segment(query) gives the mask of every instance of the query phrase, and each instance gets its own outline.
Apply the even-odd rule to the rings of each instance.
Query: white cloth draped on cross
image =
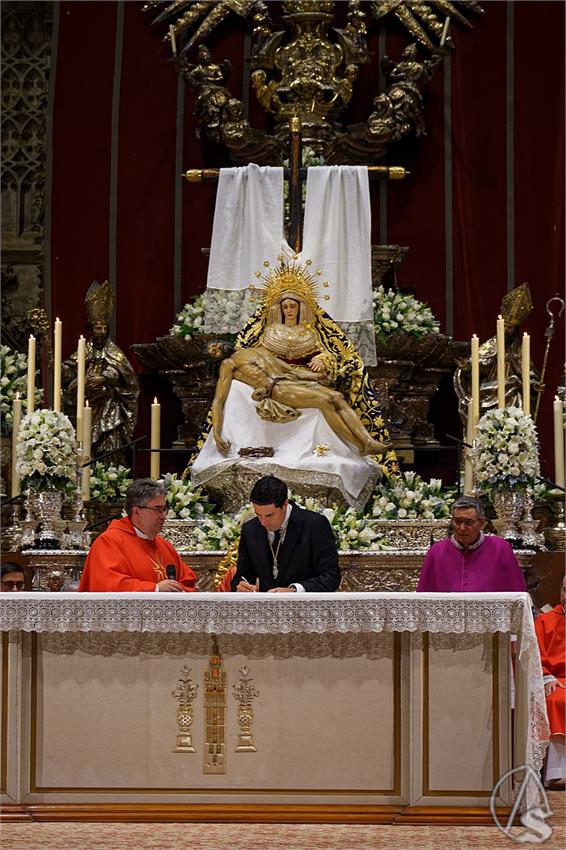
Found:
[[[265,270],[264,261],[274,265],[281,254],[287,259],[297,258],[300,263],[310,258],[314,267],[322,270],[322,280],[329,282],[323,293],[329,297],[320,304],[352,339],[367,365],[375,364],[375,344],[373,327],[371,272],[371,216],[367,167],[360,166],[324,166],[308,169],[302,251],[297,256],[286,242],[283,231],[283,169],[250,165],[240,168],[221,169],[214,219],[206,296],[205,331],[212,333],[237,333],[257,306],[250,299],[250,284],[254,284],[256,272]]]

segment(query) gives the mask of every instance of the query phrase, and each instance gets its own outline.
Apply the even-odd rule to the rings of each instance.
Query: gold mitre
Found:
[[[529,284],[525,281],[521,286],[517,287],[503,297],[501,304],[501,314],[508,324],[518,327],[522,324],[532,311],[533,307]]]
[[[319,311],[318,297],[319,293],[319,285],[317,279],[322,273],[319,269],[313,275],[308,269],[312,264],[312,260],[306,260],[303,265],[294,260],[287,262],[280,260],[280,265],[263,274],[256,272],[256,277],[263,279],[263,284],[259,292],[259,297],[262,306],[267,312],[273,306],[279,304],[284,297],[296,298],[306,304],[314,314]],[[264,266],[268,269],[271,263],[264,261]],[[322,286],[329,286],[326,281]]]
[[[85,297],[85,307],[89,324],[100,323],[109,324],[112,314],[114,306],[114,298],[111,287],[108,280],[101,284],[97,281],[94,281],[89,288]]]

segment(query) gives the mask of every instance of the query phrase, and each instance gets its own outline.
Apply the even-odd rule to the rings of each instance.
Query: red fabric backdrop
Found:
[[[399,272],[399,281],[431,306],[446,329],[446,251],[453,252],[454,337],[467,340],[474,331],[483,339],[493,335],[498,308],[507,286],[507,249],[509,226],[514,225],[515,284],[529,280],[536,309],[526,328],[533,334],[533,359],[542,364],[547,299],[564,286],[564,3],[526,2],[513,4],[513,116],[514,196],[513,217],[507,213],[507,191],[506,96],[508,3],[490,2],[483,17],[473,17],[474,31],[452,30],[456,47],[451,63],[452,167],[452,244],[447,246],[445,236],[444,68],[439,68],[425,93],[427,136],[392,147],[387,161],[408,167],[412,176],[387,188],[387,242],[411,246],[409,256]],[[64,321],[64,357],[76,347],[76,338],[84,329],[83,297],[92,280],[110,277],[110,256],[116,256],[117,342],[127,352],[133,342],[147,342],[167,333],[174,320],[174,214],[177,77],[160,27],[151,27],[138,2],[123,3],[123,38],[116,44],[120,10],[116,2],[62,2],[60,8],[53,125],[52,240],[52,293],[54,312]],[[205,289],[206,261],[199,249],[210,244],[215,186],[184,184],[182,192],[182,300]],[[229,164],[222,150],[195,140],[193,119],[194,95],[188,89],[185,98],[183,167]],[[244,24],[219,27],[211,43],[214,58],[232,61],[231,89],[238,97],[241,93]],[[547,472],[552,472],[551,401],[562,370],[563,321],[552,351],[541,420],[542,457]],[[164,445],[173,441],[180,412],[168,386],[149,376],[143,377],[138,433],[147,433],[150,396],[157,392],[165,403]],[[350,111],[357,121],[367,114],[370,88],[377,88],[377,37],[371,37],[375,61],[361,72],[367,83],[353,100]],[[386,39],[386,52],[396,60],[407,39],[395,26]],[[112,165],[117,172],[117,193],[111,193]],[[378,242],[378,221],[375,217],[373,242]],[[251,94],[252,122],[258,113]],[[113,100],[115,74],[120,84]]]

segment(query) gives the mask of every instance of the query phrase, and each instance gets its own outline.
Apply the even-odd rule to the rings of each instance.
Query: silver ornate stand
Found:
[[[564,550],[566,538],[565,514],[564,503],[564,492],[556,490],[553,494],[553,498],[556,504],[557,512],[557,520],[553,526],[545,529],[544,534],[548,547],[554,550]]]
[[[498,518],[493,523],[501,537],[508,540],[516,540],[521,539],[522,535],[519,524],[523,516],[525,504],[525,494],[523,490],[502,490],[495,493],[493,497],[494,507]]]
[[[521,532],[524,548],[541,549],[545,549],[544,533],[537,531],[540,522],[533,517],[532,512],[534,505],[534,501],[532,492],[529,488],[525,493],[525,500],[523,517],[520,523]]]

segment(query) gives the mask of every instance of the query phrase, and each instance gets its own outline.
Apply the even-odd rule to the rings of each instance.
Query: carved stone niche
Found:
[[[184,420],[178,427],[177,437],[172,446],[176,448],[194,447],[210,408],[218,376],[221,360],[233,351],[231,344],[213,335],[200,335],[190,339],[183,339],[171,336],[158,337],[153,343],[133,344],[132,348],[139,360],[147,370],[165,377],[172,385],[175,395],[181,400]]]
[[[385,342],[376,338],[377,364],[367,369],[378,396],[384,417],[390,423],[392,439],[397,447],[437,445],[432,424],[427,419],[430,401],[443,377],[451,372],[457,359],[467,356],[469,346],[468,342],[458,342],[443,334],[430,334],[420,339],[405,333],[390,334]]]

